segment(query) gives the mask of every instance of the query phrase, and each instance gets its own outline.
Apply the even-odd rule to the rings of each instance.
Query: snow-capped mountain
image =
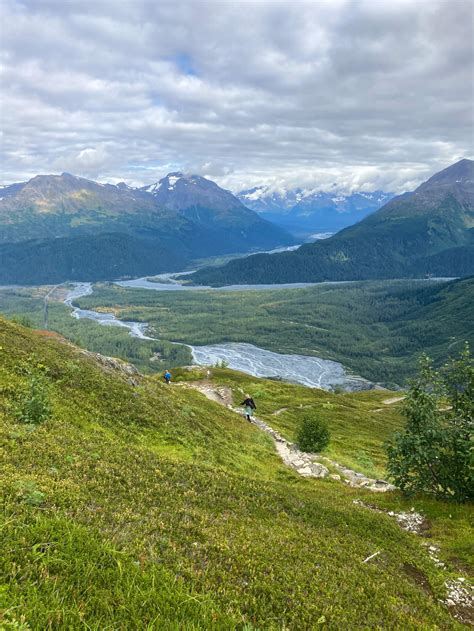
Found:
[[[141,275],[182,268],[193,260],[224,254],[272,249],[296,244],[293,236],[243,205],[236,197],[213,182],[199,176],[171,173],[156,184],[140,189],[131,187],[121,181],[118,185],[100,183],[67,173],[59,175],[38,175],[28,181],[2,187],[0,191],[0,283],[56,283],[68,279],[101,279],[129,275]]]
[[[143,187],[141,191],[151,194],[157,203],[164,207],[184,211],[189,208],[200,207],[215,211],[228,211],[232,209],[237,209],[245,213],[250,211],[230,192],[220,187],[214,182],[201,176],[192,174],[184,174],[180,172],[174,172],[168,174],[156,183]]]
[[[289,211],[303,199],[305,195],[305,191],[300,188],[293,189],[285,192],[272,191],[270,186],[262,185],[245,190],[237,194],[242,203],[256,212],[282,212]]]
[[[237,196],[246,206],[259,213],[266,218],[298,235],[305,236],[317,232],[334,232],[360,221],[364,217],[378,209],[393,198],[394,194],[381,191],[365,192],[355,192],[349,195],[298,188],[280,192],[271,190],[269,186],[264,185],[241,191]]]

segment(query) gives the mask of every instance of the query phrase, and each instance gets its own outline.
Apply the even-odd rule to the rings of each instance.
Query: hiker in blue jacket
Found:
[[[172,375],[171,374],[169,371],[170,370],[166,370],[164,374],[164,378],[166,383],[169,384],[171,380]]]
[[[256,407],[255,403],[249,394],[244,395],[246,396],[245,400],[240,404],[245,407],[246,419],[251,423],[251,419],[253,410],[256,410]]]

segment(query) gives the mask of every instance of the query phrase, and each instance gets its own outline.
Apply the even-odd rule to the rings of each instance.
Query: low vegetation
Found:
[[[185,386],[184,370],[177,384],[168,387],[155,377],[131,376],[118,365],[101,364],[55,335],[42,335],[0,319],[0,420],[2,496],[1,627],[7,629],[247,629],[379,628],[463,628],[440,602],[446,595],[445,581],[459,570],[437,568],[416,536],[402,531],[390,517],[353,504],[355,499],[398,505],[406,500],[393,493],[380,499],[330,480],[304,480],[280,463],[269,437],[231,412]],[[468,507],[451,508],[431,500],[432,528],[445,544],[445,554],[467,564]],[[30,381],[29,369],[42,370],[45,365],[51,416],[40,424],[20,423],[14,413]],[[272,414],[272,406],[285,400],[298,407],[301,388],[265,381],[261,397],[254,379],[251,391],[263,413],[288,427],[291,418]],[[361,393],[359,409],[356,395],[348,395],[354,436],[365,435],[357,426],[357,411],[363,417],[368,398],[381,393]],[[239,388],[247,378],[220,368],[212,378]],[[370,416],[364,433],[379,438],[385,423]],[[321,404],[341,405],[346,395],[321,394]],[[279,390],[278,402],[268,396],[273,386]],[[372,561],[363,563],[373,553],[380,552]]]
[[[77,301],[84,308],[112,310],[120,319],[150,322],[152,335],[160,339],[197,345],[227,342],[248,342],[275,352],[314,355],[339,361],[357,373],[376,382],[402,384],[416,372],[417,359],[425,351],[439,364],[451,353],[457,353],[466,339],[474,346],[474,333],[471,323],[471,313],[474,300],[474,278],[449,283],[408,281],[374,282],[322,285],[301,289],[279,289],[263,291],[226,291],[160,292],[122,288],[112,285],[96,286],[93,294]]]
[[[48,329],[60,333],[79,346],[109,356],[117,357],[135,364],[140,371],[147,373],[161,372],[170,366],[191,364],[191,353],[188,347],[163,340],[145,340],[133,338],[125,328],[102,326],[91,320],[82,319],[78,320],[71,317],[71,309],[60,302],[50,299],[48,303]],[[40,329],[44,329],[44,298],[52,286],[27,288],[0,288],[0,313],[21,324]],[[54,295],[65,297],[66,288],[58,288]]]
[[[298,443],[298,431],[305,418],[317,418],[323,423],[327,424],[330,434],[330,442],[324,453],[329,457],[351,468],[362,472],[370,476],[383,478],[386,474],[386,455],[385,444],[403,425],[403,420],[400,410],[402,394],[376,390],[351,393],[331,393],[318,389],[314,389],[274,380],[261,379],[227,369],[215,367],[211,369],[211,381],[217,386],[226,386],[232,390],[234,401],[240,404],[244,394],[249,393],[256,403],[258,416],[291,442]],[[173,378],[178,383],[185,381],[207,379],[206,369],[174,369]],[[395,403],[387,404],[391,399],[395,399]]]

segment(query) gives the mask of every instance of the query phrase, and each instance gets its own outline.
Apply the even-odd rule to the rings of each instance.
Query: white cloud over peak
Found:
[[[173,169],[202,173],[234,191],[257,184],[327,188],[336,183],[339,190],[406,190],[455,160],[473,155],[473,4],[468,0],[337,0],[314,2],[152,2],[145,0],[67,0],[3,0],[1,6],[1,159],[4,182],[19,181],[40,173],[68,171],[102,181],[124,180],[132,184],[149,183]]]

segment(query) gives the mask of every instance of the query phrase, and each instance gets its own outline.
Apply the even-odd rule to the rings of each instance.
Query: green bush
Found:
[[[52,411],[49,396],[49,391],[48,384],[44,375],[39,372],[35,372],[30,375],[27,391],[20,396],[15,414],[16,417],[20,422],[32,424],[40,424],[47,420],[51,415]]]
[[[315,417],[308,417],[303,420],[298,430],[297,437],[297,441],[300,449],[306,452],[318,452],[323,450],[328,445],[330,438],[330,433],[325,421]]]
[[[393,442],[388,447],[388,471],[395,484],[406,494],[420,492],[443,498],[464,502],[474,498],[474,469],[472,465],[472,453],[474,438],[474,368],[467,343],[465,349],[456,360],[452,360],[438,372],[434,370],[429,359],[425,356],[420,363],[419,376],[413,382],[405,400],[404,413],[407,419],[405,431],[395,435]]]

